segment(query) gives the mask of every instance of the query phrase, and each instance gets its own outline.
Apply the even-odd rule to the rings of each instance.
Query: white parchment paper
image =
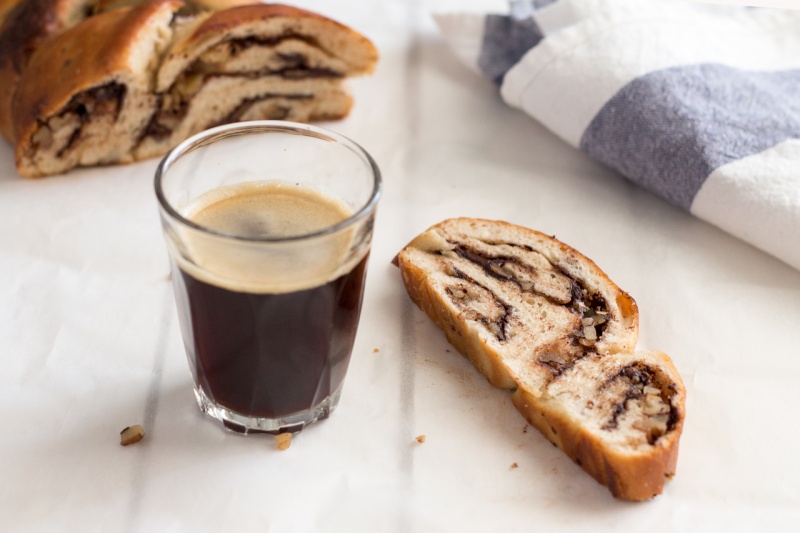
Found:
[[[795,331],[800,319],[800,272],[674,208],[591,161],[500,100],[494,88],[457,64],[436,32],[431,12],[465,6],[462,1],[300,2],[355,27],[376,41],[382,56],[376,73],[352,84],[356,105],[347,120],[323,125],[351,137],[372,153],[384,173],[385,193],[379,210],[361,325],[341,404],[331,418],[300,433],[286,452],[277,451],[271,438],[231,435],[198,411],[180,338],[152,185],[156,160],[120,167],[83,170],[34,182],[16,177],[10,147],[0,143],[0,522],[4,531],[689,531],[795,531],[800,520],[800,423],[794,413],[800,369]],[[417,233],[451,215],[498,218],[553,234],[592,258],[639,303],[641,349],[660,349],[671,355],[687,386],[687,417],[676,476],[657,499],[639,504],[619,502],[525,423],[504,391],[493,389],[408,299],[390,259]],[[136,446],[119,446],[119,431],[138,422],[148,435]],[[478,11],[505,2],[468,2]]]

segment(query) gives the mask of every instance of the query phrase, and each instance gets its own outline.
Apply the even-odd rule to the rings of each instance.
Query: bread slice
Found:
[[[373,71],[379,55],[371,41],[348,27],[313,12],[278,4],[237,5],[241,0],[196,0],[189,5],[179,0],[127,0],[96,2],[85,0],[20,0],[20,5],[7,11],[7,19],[0,30],[0,48],[14,48],[14,69],[3,69],[13,62],[0,58],[0,82],[5,82],[0,97],[0,129],[14,143],[18,170],[22,176],[36,177],[64,172],[78,166],[124,163],[162,155],[190,135],[214,126],[243,120],[276,119],[303,122],[340,119],[348,114],[353,103],[345,79]],[[46,30],[31,22],[29,30],[9,31],[9,24],[20,20],[19,7],[41,7],[40,21],[55,15],[54,8],[72,13],[58,18],[59,24]],[[24,55],[16,49],[28,46]],[[78,5],[80,16],[73,13]]]
[[[590,259],[550,236],[504,222],[462,218],[438,223],[414,239],[395,259],[410,297],[443,331],[448,339],[495,386],[514,391],[512,402],[531,424],[619,498],[641,501],[661,493],[665,479],[674,474],[684,413],[684,386],[669,357],[659,352],[634,352],[638,334],[638,309],[634,300],[617,286]]]

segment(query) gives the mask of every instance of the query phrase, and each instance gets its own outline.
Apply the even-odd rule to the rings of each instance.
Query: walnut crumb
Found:
[[[518,463],[514,462],[515,463],[512,463],[510,468],[513,469],[519,468],[518,467]]]
[[[122,446],[125,446],[136,443],[140,441],[144,438],[145,433],[143,427],[140,425],[135,425],[124,428],[121,432],[120,435],[120,442]]]
[[[283,451],[289,448],[291,444],[292,437],[292,433],[288,432],[286,433],[282,433],[275,435],[275,444],[279,450]]]
[[[426,436],[423,434],[416,437],[416,441],[420,443],[424,443],[426,439]]]

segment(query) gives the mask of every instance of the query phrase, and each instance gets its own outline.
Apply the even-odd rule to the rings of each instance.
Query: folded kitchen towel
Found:
[[[672,203],[800,269],[800,11],[697,4],[672,0],[511,0],[509,15],[456,13],[436,15],[439,27],[456,55],[477,72],[497,82],[505,102],[528,113],[568,143]]]

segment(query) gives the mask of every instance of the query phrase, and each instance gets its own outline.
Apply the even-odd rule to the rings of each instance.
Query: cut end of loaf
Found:
[[[638,330],[638,310],[634,300],[611,281],[591,260],[556,239],[532,230],[503,222],[472,219],[451,219],[435,225],[415,239],[394,258],[411,299],[441,328],[449,340],[494,386],[514,390],[514,405],[534,426],[617,497],[634,500],[646,499],[661,492],[664,478],[673,476],[683,418],[684,388],[669,358],[659,352],[634,352]]]

